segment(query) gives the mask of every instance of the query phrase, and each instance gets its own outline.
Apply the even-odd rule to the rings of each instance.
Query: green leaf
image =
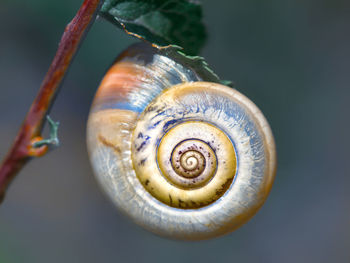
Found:
[[[128,33],[139,38],[144,39],[160,47],[171,45],[177,45],[182,47],[184,52],[189,55],[193,55],[198,54],[206,39],[206,33],[204,25],[201,21],[202,15],[201,7],[197,2],[189,0],[105,0],[101,10],[101,15],[105,18],[124,30]]]
[[[233,85],[231,81],[221,80],[215,72],[210,68],[208,64],[203,57],[199,56],[192,56],[184,54],[182,48],[174,45],[170,45],[165,48],[160,48],[159,53],[168,57],[169,57],[183,65],[193,70],[201,77],[203,81],[216,82],[228,86],[232,87]]]

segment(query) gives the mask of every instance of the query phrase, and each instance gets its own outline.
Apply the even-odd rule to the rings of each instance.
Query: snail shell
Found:
[[[191,240],[207,239],[225,234],[239,227],[252,217],[262,205],[267,197],[273,183],[276,166],[276,158],[274,141],[269,125],[260,111],[250,100],[236,90],[216,83],[208,82],[206,77],[178,61],[168,57],[156,49],[145,44],[138,44],[130,47],[122,53],[106,74],[96,94],[88,121],[87,140],[91,163],[99,182],[118,208],[133,219],[136,223],[153,232],[166,237]]]

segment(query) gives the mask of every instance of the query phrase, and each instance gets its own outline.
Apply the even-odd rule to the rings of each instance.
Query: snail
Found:
[[[207,239],[223,235],[236,229],[250,219],[264,203],[270,191],[274,179],[276,167],[276,157],[274,139],[268,123],[257,106],[237,90],[211,81],[212,76],[208,76],[188,63],[167,55],[159,49],[143,43],[133,45],[120,54],[103,79],[94,98],[87,125],[87,143],[90,158],[94,172],[100,184],[117,207],[135,222],[148,230],[164,237],[187,240],[198,240]]]

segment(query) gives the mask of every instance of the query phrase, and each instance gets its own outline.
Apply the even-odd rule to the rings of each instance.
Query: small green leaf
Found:
[[[159,48],[159,53],[168,57],[169,57],[185,66],[194,70],[203,81],[216,82],[228,86],[232,87],[232,82],[227,80],[221,80],[215,72],[210,68],[208,64],[203,57],[199,56],[192,56],[184,54],[182,48],[174,45],[171,45],[164,48]]]
[[[232,81],[228,80],[220,80],[220,83],[223,85],[231,87],[234,87],[234,83]]]
[[[169,45],[177,45],[182,47],[185,53],[191,55],[198,54],[205,41],[206,37],[205,27],[201,21],[202,15],[201,7],[197,2],[189,0],[105,0],[101,10],[101,15],[105,18],[123,29],[128,33],[132,35],[146,40],[158,46],[163,47]]]

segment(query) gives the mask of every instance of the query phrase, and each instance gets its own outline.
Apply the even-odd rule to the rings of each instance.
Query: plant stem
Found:
[[[55,99],[65,75],[79,46],[82,42],[86,33],[94,21],[103,1],[101,0],[85,0],[73,19],[66,27],[60,42],[55,56],[42,83],[38,93],[31,106],[25,118],[14,142],[6,157],[1,164],[0,169],[0,203],[3,198],[6,190],[9,184],[25,164],[33,157],[37,157],[41,156],[47,152],[48,146],[44,145],[34,148],[34,144],[42,139],[40,135],[44,124],[46,116]]]

